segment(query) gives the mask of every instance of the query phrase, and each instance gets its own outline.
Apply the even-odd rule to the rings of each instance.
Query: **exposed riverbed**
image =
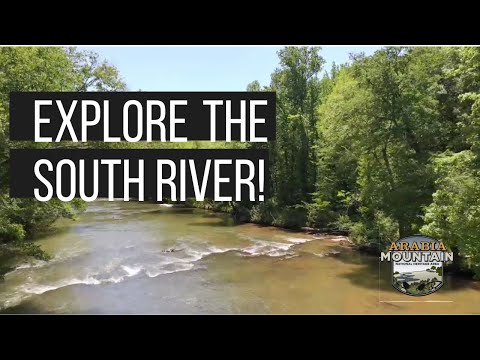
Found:
[[[7,313],[464,313],[480,313],[480,283],[447,276],[445,286],[436,293],[425,297],[413,298],[399,293],[391,286],[389,264],[379,265],[379,258],[359,253],[345,245],[342,237],[328,236],[318,239],[310,235],[250,224],[234,225],[229,216],[210,213],[202,210],[166,208],[153,204],[132,202],[116,202],[96,201],[77,221],[63,220],[58,222],[53,230],[36,241],[54,257],[49,262],[36,261],[20,264],[0,282],[0,311]]]

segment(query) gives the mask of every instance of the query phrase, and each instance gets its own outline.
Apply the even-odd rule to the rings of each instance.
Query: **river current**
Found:
[[[379,258],[360,253],[350,248],[345,238],[337,236],[317,236],[249,224],[235,225],[227,215],[215,214],[203,210],[167,208],[158,205],[138,202],[118,202],[96,201],[76,221],[66,220],[57,221],[53,229],[35,241],[53,257],[50,261],[33,261],[20,263],[0,281],[0,313],[109,313],[144,314],[148,313],[175,314],[285,313],[292,314],[302,313],[353,314],[376,313],[480,313],[480,283],[446,276],[444,287],[434,294],[419,298],[410,297],[397,292],[391,285],[389,264],[379,264]]]

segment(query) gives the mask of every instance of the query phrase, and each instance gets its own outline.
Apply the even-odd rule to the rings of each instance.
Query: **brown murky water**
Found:
[[[390,270],[387,264],[379,267],[378,258],[357,253],[343,245],[338,236],[316,239],[312,236],[248,224],[235,226],[227,217],[198,210],[163,208],[157,205],[132,202],[109,202],[97,201],[76,222],[62,221],[57,224],[55,231],[38,240],[39,244],[54,257],[51,261],[20,264],[0,282],[0,311],[7,313],[296,313],[360,314],[367,313],[480,313],[480,283],[447,277],[445,286],[438,292],[423,298],[414,298],[403,295],[394,290],[389,282]]]

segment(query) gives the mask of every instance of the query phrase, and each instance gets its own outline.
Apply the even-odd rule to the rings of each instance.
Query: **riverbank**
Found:
[[[248,209],[244,208],[242,212],[234,209],[229,205],[222,205],[218,207],[212,206],[212,203],[201,202],[192,202],[184,204],[170,203],[165,203],[159,204],[160,207],[171,208],[181,208],[200,209],[214,212],[215,213],[224,213],[232,215],[233,219],[239,223],[251,223],[259,225],[270,226],[278,228],[300,232],[313,235],[319,234],[320,235],[335,235],[348,237],[349,233],[348,231],[344,230],[325,228],[315,228],[306,226],[294,227],[288,227],[276,224],[261,222],[257,222],[251,219],[251,216]]]
[[[282,222],[278,223],[265,221],[263,217],[252,217],[252,210],[245,207],[238,206],[234,206],[230,203],[198,202],[190,200],[182,204],[160,204],[160,206],[167,207],[173,207],[197,209],[201,209],[218,213],[230,214],[235,222],[242,223],[250,223],[262,226],[268,226],[299,233],[311,235],[318,238],[326,236],[339,236],[343,237],[341,243],[361,253],[378,257],[383,249],[381,243],[373,241],[359,244],[354,241],[350,238],[350,232],[342,229],[324,228],[317,228],[305,226],[301,226],[297,223],[289,223]],[[462,265],[462,259],[457,251],[454,263],[444,265],[444,272],[457,277],[475,281],[480,280],[475,277],[475,273],[470,269],[466,268]]]
[[[213,213],[230,214],[234,222],[241,223],[249,223],[261,226],[272,227],[289,231],[311,235],[314,237],[329,236],[339,236],[343,237],[343,242],[348,244],[349,247],[354,247],[359,251],[372,255],[379,255],[381,250],[377,244],[355,244],[349,237],[349,232],[343,229],[325,228],[318,228],[306,226],[304,224],[284,221],[275,221],[275,217],[270,214],[273,221],[267,221],[264,217],[252,216],[252,209],[240,206],[234,206],[230,203],[218,203],[206,201],[200,202],[189,199],[184,203],[162,203],[158,206],[169,208],[173,207],[175,208],[200,209],[213,212]]]

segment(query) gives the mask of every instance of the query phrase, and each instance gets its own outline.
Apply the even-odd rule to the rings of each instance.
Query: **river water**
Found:
[[[209,314],[228,313],[325,313],[329,314],[398,313],[480,313],[480,283],[447,276],[445,286],[436,293],[423,298],[414,298],[398,293],[391,285],[389,264],[379,265],[378,258],[358,253],[346,246],[342,237],[328,236],[319,238],[309,235],[249,224],[235,225],[228,216],[215,214],[201,210],[166,208],[147,203],[96,201],[77,221],[65,220],[59,221],[53,230],[36,241],[54,257],[49,262],[35,261],[19,264],[0,283],[0,313],[137,313],[205,313]]]

